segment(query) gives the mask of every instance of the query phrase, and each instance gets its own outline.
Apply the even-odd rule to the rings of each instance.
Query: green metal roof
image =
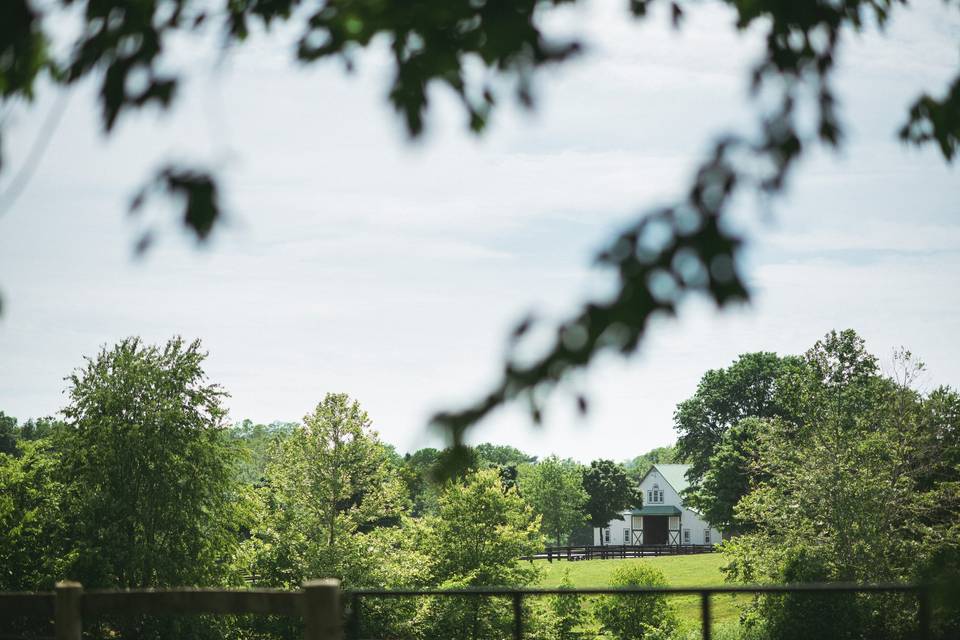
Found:
[[[629,512],[633,515],[644,516],[672,516],[681,515],[681,510],[675,506],[669,505],[658,505],[654,506],[645,506],[639,509],[634,509]]]
[[[680,495],[689,485],[685,475],[692,465],[684,464],[655,464],[652,468],[657,470],[661,475],[673,488]]]

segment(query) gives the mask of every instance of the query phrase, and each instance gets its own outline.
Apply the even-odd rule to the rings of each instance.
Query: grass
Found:
[[[538,586],[547,587],[559,586],[566,570],[570,571],[570,579],[574,586],[585,588],[611,586],[613,573],[617,568],[634,563],[645,563],[662,571],[669,586],[684,587],[717,586],[724,584],[724,577],[720,570],[725,561],[719,553],[612,560],[556,561],[552,563],[536,561],[542,572]],[[751,596],[716,595],[711,598],[713,620],[715,624],[736,624],[742,607]],[[696,624],[699,628],[700,612],[699,596],[671,596],[670,603],[679,618],[684,624]]]

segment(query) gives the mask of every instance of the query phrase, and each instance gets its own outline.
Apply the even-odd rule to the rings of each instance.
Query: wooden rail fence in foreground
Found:
[[[697,595],[700,599],[702,639],[710,640],[712,626],[711,597],[721,594],[780,594],[899,593],[916,598],[918,609],[916,637],[922,640],[930,639],[931,627],[930,590],[925,585],[899,583],[875,584],[834,583],[777,585],[732,585],[716,587],[634,587],[566,589],[562,588],[532,589],[502,588],[380,590],[364,589],[344,592],[344,604],[349,604],[349,617],[342,608],[340,582],[334,579],[306,581],[302,590],[290,591],[257,589],[239,590],[185,588],[116,591],[112,590],[84,591],[78,582],[59,582],[54,592],[36,593],[0,593],[0,623],[8,616],[34,615],[54,620],[56,640],[81,640],[82,617],[103,614],[268,614],[274,614],[304,617],[304,640],[343,640],[346,632],[353,639],[360,634],[363,599],[418,597],[483,597],[506,598],[512,602],[513,617],[512,634],[514,640],[522,640],[524,633],[524,598],[548,595]]]
[[[340,581],[335,579],[322,579],[305,582],[302,589],[297,591],[266,589],[237,590],[189,588],[127,590],[85,590],[77,582],[59,582],[53,592],[29,593],[0,593],[0,621],[13,616],[32,616],[54,620],[55,640],[81,640],[82,618],[108,614],[141,615],[197,614],[258,614],[302,617],[304,621],[304,640],[343,640],[343,631]]]

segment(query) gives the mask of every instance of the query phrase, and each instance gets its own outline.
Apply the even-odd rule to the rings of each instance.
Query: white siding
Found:
[[[611,520],[607,527],[610,531],[610,540],[609,544],[614,545],[623,545],[623,530],[630,527],[629,520],[629,515],[624,518]],[[601,545],[602,529],[594,527],[594,545]]]
[[[706,537],[708,526],[697,513],[683,506],[680,497],[673,487],[666,481],[658,471],[654,468],[643,480],[640,485],[645,506],[675,506],[681,509],[680,523],[681,533],[681,543],[683,539],[683,530],[690,529],[690,544],[707,544]],[[632,524],[629,511],[625,511],[620,519],[612,520],[608,525],[610,532],[610,545],[624,545],[624,529],[631,528]],[[647,503],[648,491],[654,490],[654,485],[658,485],[657,489],[663,491],[663,503]],[[709,528],[710,534],[709,544],[715,544],[721,541],[721,532],[715,528]],[[602,529],[594,528],[594,544],[601,544]]]

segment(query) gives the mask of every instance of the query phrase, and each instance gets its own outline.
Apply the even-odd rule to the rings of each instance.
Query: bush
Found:
[[[556,638],[560,640],[570,640],[577,637],[577,630],[583,625],[584,617],[584,610],[580,596],[576,594],[561,594],[550,598],[549,607],[553,616]],[[564,572],[560,587],[565,590],[574,588],[570,576],[569,567]]]
[[[622,640],[647,639],[666,636],[676,627],[676,620],[668,604],[665,596],[661,594],[625,594],[604,596],[599,598],[594,608],[594,615],[604,630]],[[623,587],[636,586],[662,587],[667,585],[662,572],[643,563],[639,562],[616,570],[612,580],[612,586]]]

